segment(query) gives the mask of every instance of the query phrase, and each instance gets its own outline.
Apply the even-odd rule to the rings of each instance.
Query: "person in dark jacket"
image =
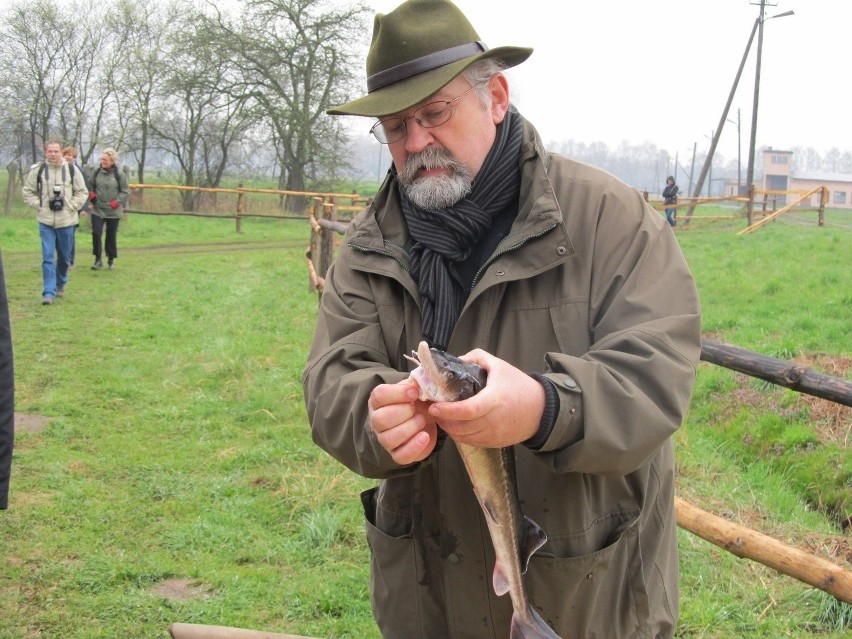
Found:
[[[10,482],[14,435],[14,372],[12,343],[8,301],[6,293],[2,254],[0,254],[0,509],[7,509]]]
[[[517,487],[524,514],[542,527],[548,539],[532,556],[524,579],[533,606],[560,637],[575,639],[672,638],[678,617],[678,564],[675,515],[673,437],[687,410],[700,352],[700,313],[696,286],[670,228],[638,192],[606,172],[546,151],[534,127],[512,105],[504,69],[525,62],[532,49],[508,46],[489,49],[459,9],[447,0],[408,0],[389,13],[376,15],[367,65],[367,95],[329,110],[330,114],[374,117],[373,136],[388,147],[393,163],[371,206],[351,221],[337,259],[326,274],[313,343],[301,379],[314,442],[351,470],[379,482],[361,496],[371,561],[371,604],[383,638],[508,637],[513,604],[492,589],[495,559],[487,521],[471,487],[456,442],[484,448],[511,448],[515,457]],[[462,402],[420,402],[406,355],[423,340],[487,369],[487,384],[478,394]]]
[[[91,189],[89,195],[91,205],[93,249],[95,261],[91,269],[98,270],[103,268],[102,256],[105,250],[108,260],[108,267],[111,271],[118,255],[117,244],[117,234],[120,221],[129,196],[129,189],[126,177],[119,169],[117,152],[111,148],[106,148],[100,156],[100,165],[91,176]],[[105,226],[106,230],[105,239],[102,240]]]
[[[668,176],[666,180],[666,186],[663,191],[664,204],[676,204],[679,190],[676,184],[673,176]],[[666,207],[665,212],[668,223],[673,227],[676,225],[676,207]]]
[[[83,177],[87,192],[92,190],[91,180],[89,175],[85,168],[76,164],[78,153],[76,147],[68,146],[63,149],[62,152],[64,158],[69,167],[73,165],[76,170],[80,171]],[[74,267],[76,252],[76,232],[79,227],[79,217],[77,225],[75,224],[70,255],[70,267]],[[90,203],[88,197],[78,212],[78,216],[85,216],[88,212],[90,207]]]

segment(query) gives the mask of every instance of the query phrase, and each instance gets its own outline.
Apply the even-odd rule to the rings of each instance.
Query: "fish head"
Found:
[[[486,371],[476,364],[467,363],[456,357],[438,349],[429,347],[425,341],[421,341],[416,351],[408,359],[417,363],[418,367],[410,374],[421,388],[420,399],[431,401],[456,401],[469,398],[481,390],[486,384]]]

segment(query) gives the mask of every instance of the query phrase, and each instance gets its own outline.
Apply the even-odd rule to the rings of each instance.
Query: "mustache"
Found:
[[[423,151],[409,155],[406,159],[404,166],[398,176],[403,185],[409,185],[417,179],[417,173],[422,169],[449,168],[454,173],[461,176],[469,176],[470,172],[465,165],[455,159],[451,153],[445,149],[434,147],[427,147]]]

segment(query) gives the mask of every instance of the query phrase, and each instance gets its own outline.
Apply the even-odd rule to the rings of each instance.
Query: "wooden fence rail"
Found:
[[[714,340],[702,339],[701,359],[781,386],[848,406],[852,406],[852,382],[816,372],[809,368],[782,360],[758,354],[735,346],[723,344]]]
[[[135,183],[129,185],[131,195],[130,204],[124,211],[135,214],[171,216],[186,216],[225,219],[234,219],[236,223],[236,232],[241,232],[242,220],[249,217],[279,219],[307,219],[305,214],[296,214],[277,211],[249,212],[247,208],[247,196],[251,194],[274,195],[282,199],[291,197],[306,198],[310,201],[319,199],[326,204],[335,206],[335,211],[358,211],[370,204],[371,198],[364,197],[356,193],[342,193],[280,190],[243,187],[242,183],[236,188],[218,188],[163,184],[141,184]],[[154,210],[138,208],[141,202],[140,194],[147,190],[173,192],[190,192],[217,195],[221,194],[238,196],[232,209],[221,212],[174,210]],[[350,204],[342,204],[341,201],[348,201]]]
[[[689,208],[690,213],[682,218],[686,225],[693,220],[711,221],[718,220],[744,219],[744,215],[695,215],[691,212],[697,205],[727,202],[740,202],[748,205],[754,210],[756,196],[763,195],[761,213],[764,217],[738,234],[749,233],[771,220],[784,213],[794,213],[817,212],[818,216],[817,224],[821,227],[825,225],[825,210],[828,200],[828,189],[824,186],[819,186],[809,191],[799,190],[780,191],[774,190],[751,189],[746,196],[692,197],[679,197],[677,203],[669,204],[656,200],[651,200],[647,191],[642,192],[644,199],[652,205],[655,210],[660,211],[669,208]],[[794,202],[786,205],[780,210],[775,210],[767,215],[767,206],[771,202],[774,210],[777,196],[787,197],[791,195],[798,196]],[[819,204],[816,208],[796,207],[818,192],[821,194]]]

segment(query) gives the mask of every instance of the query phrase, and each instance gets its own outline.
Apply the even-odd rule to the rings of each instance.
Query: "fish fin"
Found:
[[[487,499],[478,499],[478,500],[483,511],[491,523],[499,527],[500,524],[497,511],[493,507],[492,503]]]
[[[498,596],[504,596],[510,589],[510,585],[500,562],[498,561],[495,565],[493,576],[493,589]]]
[[[536,523],[528,517],[524,517],[524,531],[520,550],[521,568],[522,572],[526,572],[530,557],[547,542],[547,536],[544,530]]]
[[[543,619],[540,615],[534,608],[529,607],[529,620],[524,619],[516,612],[514,613],[511,622],[510,639],[562,639]]]

